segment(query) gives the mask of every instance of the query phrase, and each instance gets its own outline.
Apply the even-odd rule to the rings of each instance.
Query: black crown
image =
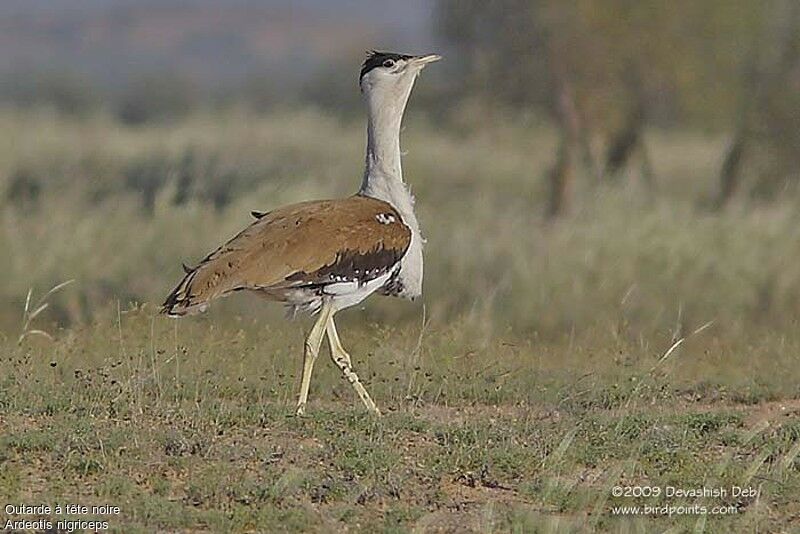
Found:
[[[402,60],[408,60],[414,56],[395,53],[376,51],[375,50],[367,52],[367,57],[363,64],[360,74],[360,78],[363,78],[363,76],[373,69],[380,66],[388,59],[395,61]]]

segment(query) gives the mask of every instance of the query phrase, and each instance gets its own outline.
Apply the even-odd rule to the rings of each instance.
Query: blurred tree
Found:
[[[605,156],[605,161],[601,176],[616,181],[625,167],[638,155],[640,161],[641,175],[647,186],[652,188],[654,180],[648,149],[644,136],[646,121],[647,109],[638,68],[630,70],[631,78],[629,95],[634,100],[627,105],[627,114],[621,127],[610,134]]]
[[[746,171],[756,177],[753,192],[758,195],[773,195],[787,186],[800,182],[800,123],[800,4],[794,0],[777,0],[769,4],[762,21],[763,26],[759,38],[752,43],[747,66],[742,70],[740,84],[744,89],[738,111],[735,116],[736,128],[729,145],[719,173],[719,189],[716,206],[724,207],[741,187],[742,178]]]
[[[311,103],[316,106],[343,116],[348,116],[361,112],[361,101],[357,77],[353,73],[352,65],[341,62],[335,62],[312,76],[302,84],[299,90],[299,96],[301,100]]]
[[[170,74],[160,74],[141,77],[131,82],[118,97],[115,107],[117,117],[126,124],[134,125],[149,122],[159,122],[180,119],[197,106],[199,98],[197,86],[186,78],[178,75]]]
[[[550,63],[559,63],[558,69],[571,78],[580,107],[591,122],[607,124],[612,129],[621,127],[626,121],[631,107],[643,104],[648,116],[659,124],[668,125],[678,122],[725,127],[740,101],[742,68],[747,65],[747,54],[760,34],[763,20],[769,15],[776,0],[672,0],[576,0],[572,2],[553,0],[439,0],[436,23],[440,35],[456,49],[467,92],[479,92],[488,98],[512,105],[528,105],[550,110],[554,70]]]
[[[18,169],[11,173],[9,177],[6,193],[7,200],[14,204],[21,204],[29,206],[35,204],[38,199],[42,189],[42,184],[36,175],[28,169],[23,167]]]
[[[442,37],[455,48],[465,96],[482,98],[502,106],[529,107],[548,112],[560,129],[562,144],[554,169],[574,166],[576,153],[584,152],[583,174],[600,175],[588,149],[591,137],[609,138],[602,174],[615,175],[633,156],[639,153],[645,180],[652,176],[644,135],[647,123],[664,126],[681,125],[719,130],[732,128],[747,91],[741,77],[748,64],[748,54],[779,0],[613,0],[577,0],[570,2],[554,0],[438,0],[437,26]],[[570,173],[550,172],[552,191],[550,213],[559,212],[566,204],[566,198],[555,199],[570,191],[556,176]],[[775,110],[774,115],[787,115],[794,109],[786,98],[777,99],[790,109]]]
[[[40,72],[20,71],[10,75],[0,78],[0,101],[16,106],[25,107],[40,106],[51,107],[62,114],[80,116],[85,115],[98,107],[101,100],[100,96],[90,82],[89,78],[82,76],[77,73],[57,72]]]

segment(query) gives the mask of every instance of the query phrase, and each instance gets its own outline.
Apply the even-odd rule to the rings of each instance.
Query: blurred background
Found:
[[[800,0],[0,0],[0,500],[15,505],[64,502],[120,507],[122,514],[101,516],[119,532],[422,531],[463,532],[653,532],[797,532],[800,494]],[[415,303],[376,296],[337,315],[339,330],[360,379],[388,418],[368,420],[350,385],[326,358],[315,366],[307,418],[286,418],[294,409],[309,317],[286,323],[281,306],[242,292],[213,304],[206,314],[175,321],[156,313],[183,274],[181,262],[191,266],[254,220],[250,213],[300,201],[351,195],[362,181],[366,127],[358,86],[359,67],[370,49],[443,55],[417,80],[402,130],[403,168],[426,240],[424,296]],[[642,503],[612,496],[612,485],[758,489],[755,499],[732,492],[722,499],[647,498],[654,512],[625,521],[602,511]],[[710,514],[655,517],[676,503],[687,510],[707,505]]]
[[[359,185],[365,135],[356,76],[366,50],[375,48],[411,53],[440,52],[446,60],[425,71],[412,98],[404,135],[406,177],[416,193],[423,227],[428,233],[425,309],[434,325],[465,320],[476,335],[560,339],[601,332],[609,339],[625,338],[647,349],[712,321],[717,335],[735,340],[776,340],[775,352],[796,340],[800,293],[800,166],[800,4],[792,0],[575,0],[256,1],[252,0],[6,0],[0,4],[0,267],[0,330],[16,339],[28,290],[36,297],[60,282],[74,279],[39,319],[64,327],[89,323],[100,312],[135,302],[157,304],[181,276],[180,261],[192,264],[249,221],[249,211],[307,199],[350,194]],[[419,323],[420,307],[377,300],[364,311],[370,317]],[[240,311],[269,314],[258,301],[238,298],[222,305]]]

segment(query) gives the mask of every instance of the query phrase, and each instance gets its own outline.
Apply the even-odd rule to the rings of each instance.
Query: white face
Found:
[[[388,91],[392,88],[398,89],[412,86],[417,75],[420,69],[412,67],[408,60],[400,59],[385,59],[381,65],[372,69],[362,77],[360,83],[362,92]]]
[[[398,97],[410,91],[417,76],[427,64],[440,59],[438,55],[427,55],[423,56],[412,56],[405,58],[387,58],[378,66],[373,68],[362,77],[360,81],[361,91],[367,93],[378,92],[392,94]]]

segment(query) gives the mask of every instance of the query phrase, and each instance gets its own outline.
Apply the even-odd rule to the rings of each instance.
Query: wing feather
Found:
[[[195,268],[190,270],[165,301],[161,312],[174,316],[204,310],[209,301],[241,289],[259,290],[280,301],[283,289],[329,283],[341,278],[370,279],[384,273],[401,259],[410,244],[411,232],[391,205],[376,199],[357,195],[343,199],[304,202],[277,209],[263,215],[226,243],[210,254]]]

